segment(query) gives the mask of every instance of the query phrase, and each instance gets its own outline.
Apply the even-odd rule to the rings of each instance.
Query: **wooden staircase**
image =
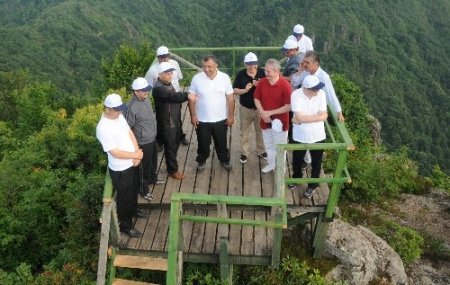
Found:
[[[113,264],[114,267],[141,269],[155,271],[167,271],[167,259],[160,258],[147,256],[123,255],[117,254],[114,259]],[[128,280],[117,278],[115,278],[112,284],[115,285],[159,285],[159,284],[143,282],[139,281]]]

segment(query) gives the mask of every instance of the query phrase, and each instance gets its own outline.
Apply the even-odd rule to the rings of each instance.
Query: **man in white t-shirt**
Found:
[[[104,101],[104,112],[96,128],[96,135],[108,157],[108,166],[113,186],[116,191],[117,209],[120,231],[125,233],[132,237],[138,237],[142,234],[133,228],[132,218],[137,214],[138,176],[138,170],[136,166],[139,165],[144,153],[139,149],[137,141],[134,135],[122,114],[127,108],[118,94],[109,94]]]
[[[302,25],[298,24],[294,26],[292,35],[287,38],[290,39],[290,38],[295,39],[298,43],[299,49],[299,53],[303,54],[307,52],[308,51],[313,50],[313,46],[312,41],[309,37],[304,34],[304,28]]]
[[[195,75],[192,80],[189,92],[197,95],[197,102],[189,101],[189,109],[192,123],[196,129],[198,141],[198,147],[197,154],[198,170],[204,170],[206,165],[206,161],[210,154],[210,149],[211,139],[213,137],[216,153],[223,167],[229,171],[233,168],[230,163],[230,157],[227,145],[227,129],[234,124],[234,110],[235,106],[234,93],[230,78],[228,75],[218,70],[218,66],[216,58],[211,55],[203,57],[202,64],[203,71]]]
[[[159,74],[159,67],[162,62],[167,62],[174,68],[171,82],[176,92],[180,92],[180,85],[179,81],[183,79],[183,75],[181,71],[180,67],[177,61],[170,58],[170,54],[169,49],[165,46],[161,46],[156,50],[157,62],[151,65],[146,74],[145,78],[152,88],[157,81]],[[189,141],[186,140],[186,135],[182,130],[180,143],[183,145],[189,145]],[[163,139],[159,136],[159,130],[156,139],[161,150],[163,145]],[[158,125],[158,130],[160,127]]]
[[[291,96],[291,106],[293,114],[292,122],[293,128],[293,139],[294,143],[302,143],[306,144],[321,143],[326,139],[324,121],[328,118],[326,96],[322,89],[324,85],[315,75],[307,75],[303,81],[302,88],[295,90]],[[318,178],[320,175],[322,161],[323,150],[310,150],[311,156],[311,178]],[[306,150],[293,151],[293,178],[302,178],[302,170],[301,166],[305,155]],[[309,183],[307,189],[304,194],[306,198],[311,198],[319,185],[318,183]],[[288,189],[294,189],[296,184],[290,184]]]

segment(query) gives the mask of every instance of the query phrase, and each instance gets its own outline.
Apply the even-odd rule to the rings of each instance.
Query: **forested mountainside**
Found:
[[[0,71],[5,72],[26,69],[39,80],[50,81],[63,92],[69,94],[95,94],[100,83],[101,59],[110,56],[122,43],[133,44],[148,42],[155,48],[162,44],[172,47],[207,46],[279,46],[290,33],[294,24],[300,23],[305,26],[306,34],[313,38],[315,49],[321,53],[324,68],[331,73],[342,73],[359,85],[372,112],[382,122],[382,133],[385,145],[392,150],[404,145],[410,147],[412,157],[418,161],[427,174],[434,164],[439,164],[448,174],[450,170],[450,132],[448,126],[450,119],[450,55],[450,2],[445,0],[375,1],[347,0],[335,1],[326,0],[312,1],[277,0],[221,1],[212,0],[134,1],[115,0],[111,1],[55,1],[0,0]]]

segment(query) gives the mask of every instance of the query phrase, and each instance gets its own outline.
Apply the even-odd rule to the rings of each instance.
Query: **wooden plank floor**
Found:
[[[139,204],[148,214],[148,219],[141,218],[136,220],[135,228],[144,233],[141,238],[129,238],[123,234],[120,243],[130,250],[139,250],[163,253],[167,252],[168,244],[167,240],[169,225],[170,198],[172,193],[178,192],[263,197],[274,197],[274,173],[262,174],[260,170],[266,165],[265,160],[259,158],[254,150],[254,146],[246,164],[241,164],[239,160],[240,149],[239,111],[237,107],[235,124],[228,133],[229,145],[233,170],[229,172],[222,167],[216,156],[213,145],[211,145],[211,155],[207,161],[205,170],[200,172],[196,169],[197,138],[194,129],[190,123],[189,111],[184,103],[183,114],[183,130],[191,144],[187,146],[180,145],[178,156],[179,170],[185,173],[186,178],[181,181],[168,178],[163,152],[159,153],[158,176],[166,180],[165,184],[153,186],[151,190],[155,198],[150,202],[139,198]],[[241,226],[228,226],[229,234],[229,249],[231,256],[266,257],[271,254],[273,243],[273,230],[268,228]],[[218,253],[218,224],[204,223],[182,222],[184,252],[190,254],[210,255]],[[303,195],[306,185],[298,185],[295,190],[286,189],[286,200],[288,206],[305,206],[324,205],[328,197],[328,188],[326,184],[321,184],[321,190],[316,193],[313,199],[305,199]],[[234,209],[228,210],[228,217],[263,220],[273,220],[269,210],[248,208],[250,209]],[[186,214],[204,216],[217,216],[217,209],[211,206],[206,208],[192,207],[184,210]],[[290,176],[291,168],[290,163],[292,155],[288,152],[286,177]],[[254,143],[254,132],[250,131],[250,141]]]

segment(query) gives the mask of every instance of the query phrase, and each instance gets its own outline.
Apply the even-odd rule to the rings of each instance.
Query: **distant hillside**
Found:
[[[290,33],[293,25],[299,22],[305,26],[307,35],[313,38],[315,47],[322,55],[324,68],[331,73],[343,73],[361,87],[373,114],[381,120],[384,143],[393,149],[406,144],[412,151],[412,155],[422,166],[423,170],[429,171],[433,165],[439,163],[446,172],[450,174],[450,133],[448,125],[450,121],[450,19],[450,2],[446,0],[374,1],[352,0],[324,0],[312,1],[277,0],[221,1],[215,0],[179,1],[123,1],[52,1],[0,0],[0,71],[10,71],[26,68],[39,79],[51,81],[66,93],[91,93],[101,80],[100,65],[101,58],[110,56],[121,43],[132,43],[149,42],[155,47],[162,44],[172,47],[193,46],[240,46],[271,45],[279,46]]]

